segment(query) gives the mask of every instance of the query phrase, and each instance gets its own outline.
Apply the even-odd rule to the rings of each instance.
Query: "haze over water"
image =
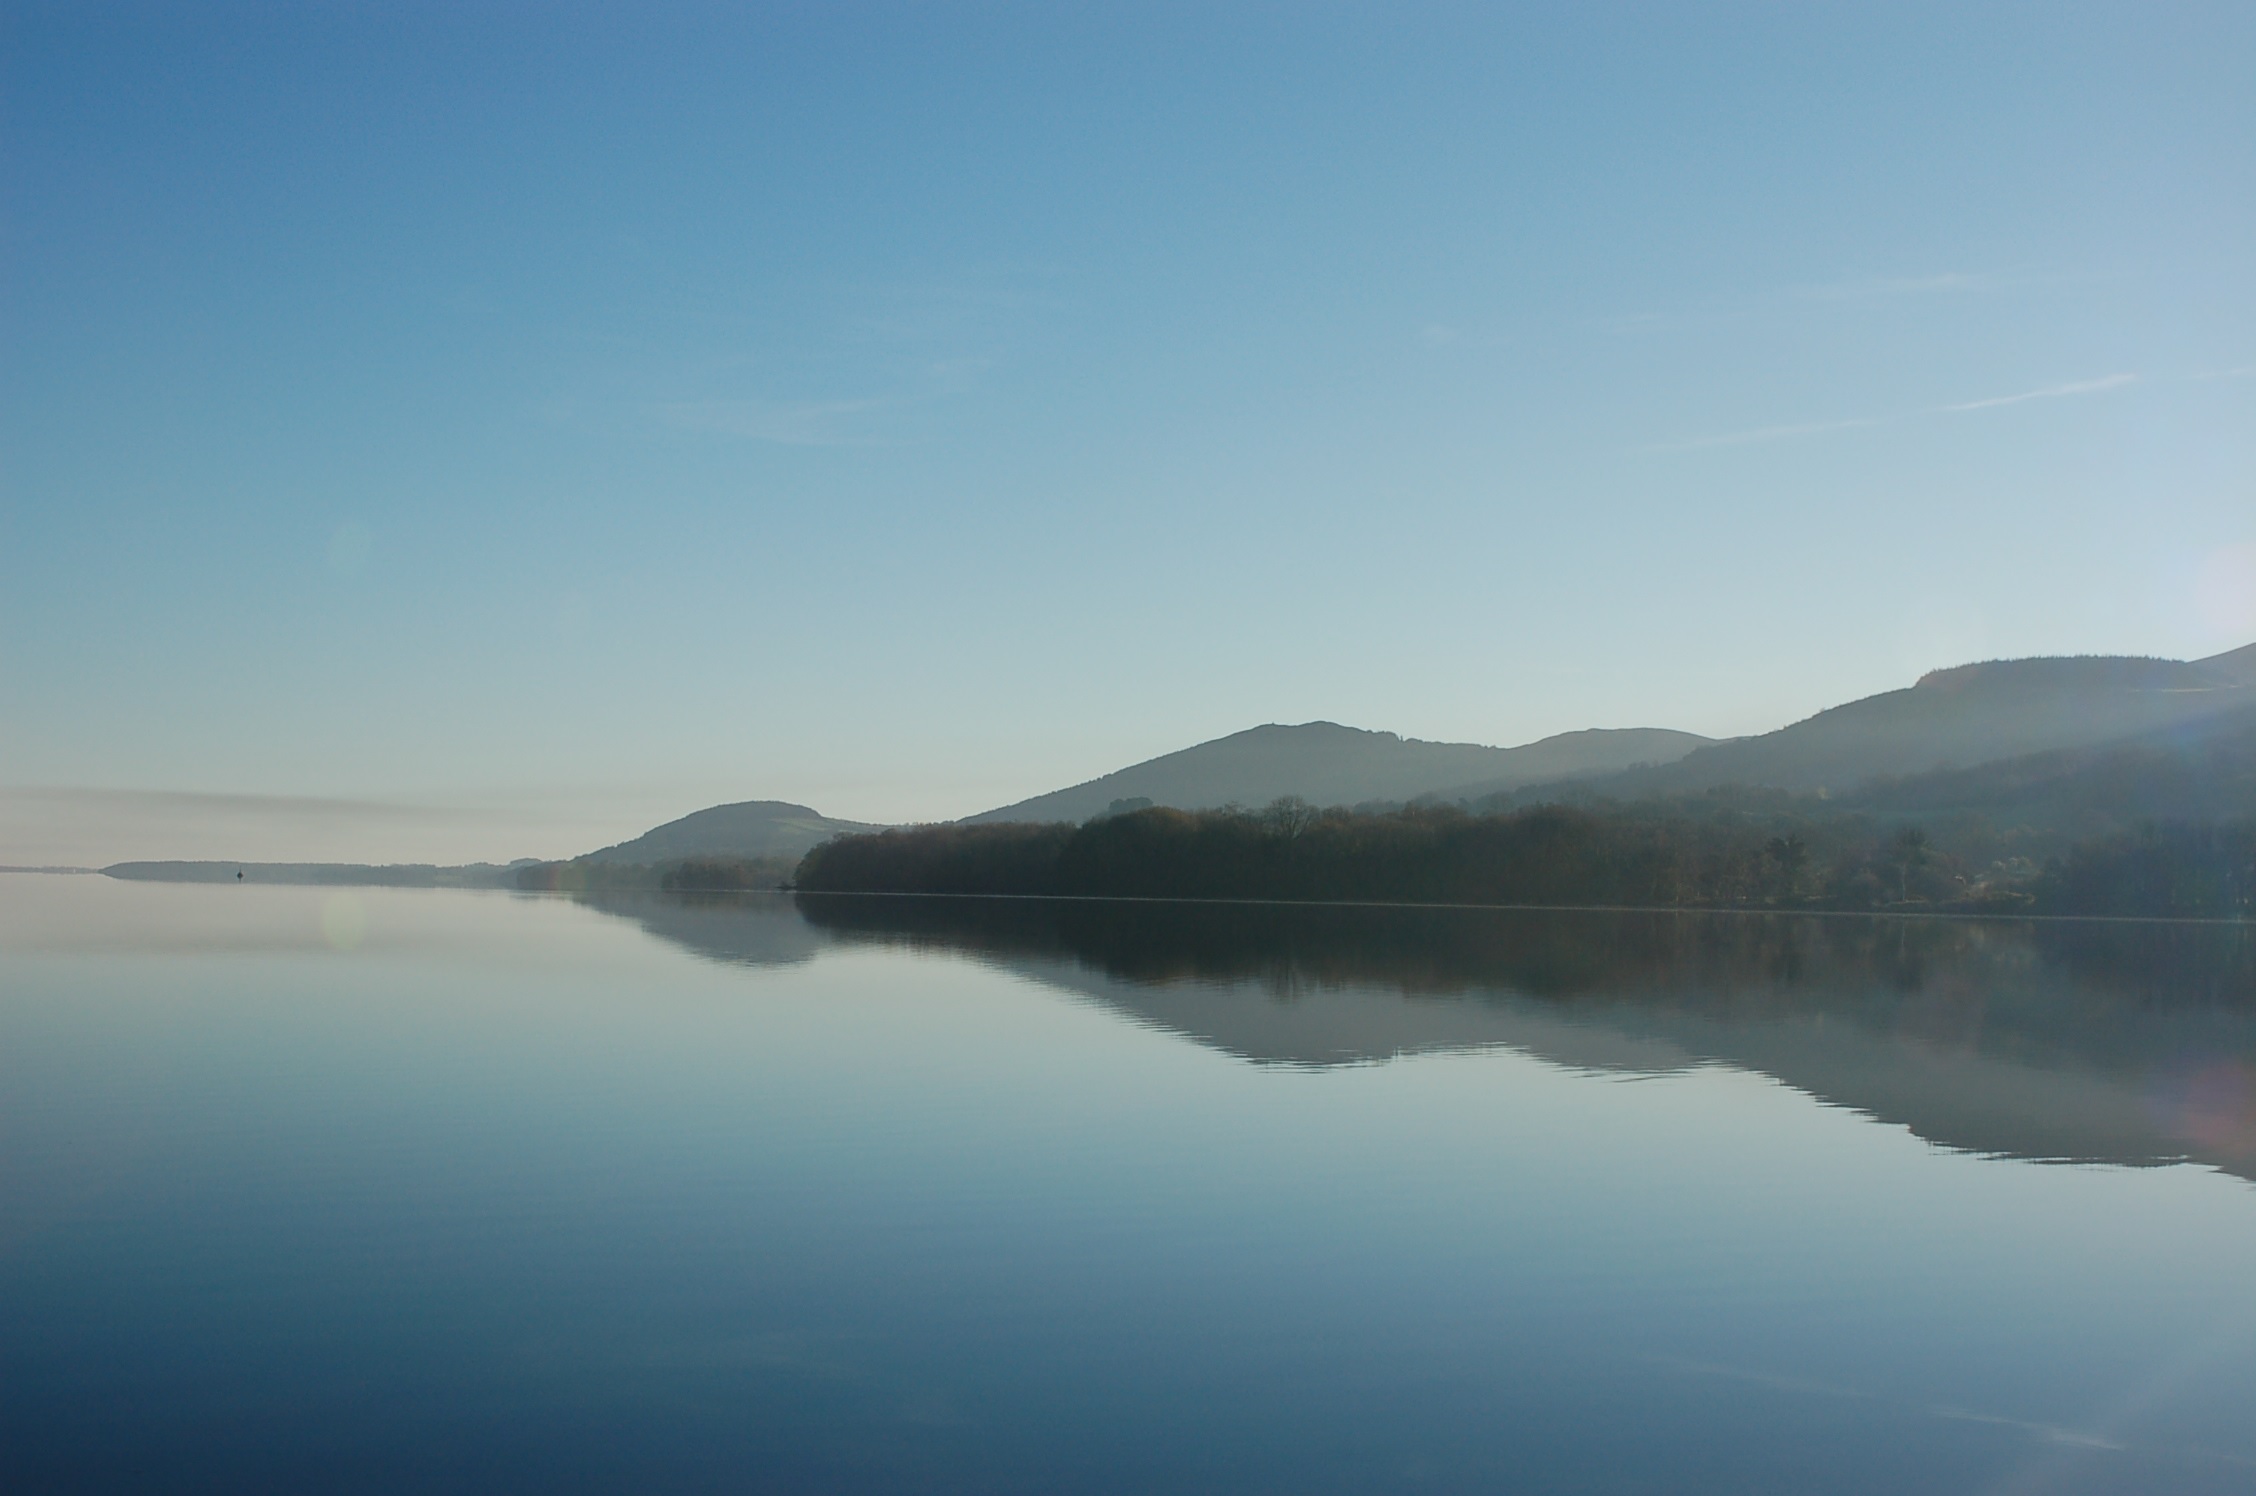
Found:
[[[2255,1022],[2246,930],[1766,918],[1305,911],[775,897],[587,902],[481,893],[157,885],[11,875],[0,898],[0,1481],[10,1489],[1093,1490],[2245,1491],[2256,1476]]]

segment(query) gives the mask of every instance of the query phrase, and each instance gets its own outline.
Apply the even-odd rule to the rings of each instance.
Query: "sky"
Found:
[[[2249,5],[1035,5],[7,4],[0,39],[0,863],[207,855],[458,859],[569,855],[715,801],[778,797],[864,821],[962,816],[1260,722],[1326,719],[1428,739],[1508,744],[1595,725],[1754,733],[1972,658],[2086,652],[2196,657],[2256,640],[2256,17]]]

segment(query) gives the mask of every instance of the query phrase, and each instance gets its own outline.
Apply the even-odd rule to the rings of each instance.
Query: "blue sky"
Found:
[[[1509,743],[1594,724],[1756,732],[1970,657],[2069,652],[2208,653],[2256,639],[2256,21],[2249,6],[876,6],[676,7],[10,4],[0,85],[0,784],[397,802],[466,812],[431,855],[547,855],[719,799],[781,796],[869,820],[961,815],[1260,721],[1326,718],[1429,738]]]

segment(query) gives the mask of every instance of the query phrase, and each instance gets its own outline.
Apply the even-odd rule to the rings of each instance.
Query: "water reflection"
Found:
[[[590,899],[673,942],[718,959],[773,964],[808,960],[825,945],[873,945],[970,957],[1085,996],[1143,1023],[1260,1063],[1312,1066],[1368,1063],[1419,1052],[1501,1045],[1571,1067],[1648,1074],[1719,1062],[1757,1072],[1953,1149],[2029,1159],[2147,1165],[2193,1159],[2256,1180],[2256,931],[2228,926],[1251,906],[797,895]]]
[[[0,900],[0,1490],[1087,1490],[2242,1491],[2256,1462],[2247,948],[2236,931],[771,897],[582,900],[440,890],[361,890],[351,942],[324,889],[145,885],[28,879]],[[2234,1170],[2031,1167],[1931,1148],[1858,1112],[1967,1151],[2139,1163],[2191,1156]]]

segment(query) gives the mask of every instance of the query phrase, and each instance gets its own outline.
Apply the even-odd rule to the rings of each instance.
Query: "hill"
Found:
[[[2256,645],[2193,663],[2130,657],[2037,658],[1986,662],[1931,672],[1912,686],[1847,703],[1770,733],[1702,746],[1668,764],[1626,771],[1577,788],[1622,799],[1648,798],[1732,785],[1840,794],[1878,779],[1957,769],[2028,755],[2084,748],[2180,729],[2256,706]]]
[[[2131,829],[2148,822],[2211,822],[2256,817],[2256,702],[2237,710],[2101,745],[2020,756],[1962,769],[1872,781],[1843,805],[1895,818],[1979,814],[1997,823],[2081,838]]]
[[[608,890],[772,888],[785,881],[804,853],[837,835],[881,830],[874,825],[826,817],[809,807],[788,802],[750,801],[710,807],[661,825],[633,839],[561,862],[533,863],[518,868],[513,875],[515,886],[531,890],[586,892]]]
[[[1295,725],[1264,725],[1139,763],[1093,780],[976,815],[969,822],[1080,822],[1105,813],[1123,801],[1198,811],[1231,804],[1262,805],[1284,796],[1297,796],[1319,806],[1410,800],[1450,786],[1479,785],[1486,794],[1544,781],[1560,781],[1677,759],[1712,740],[1664,729],[1591,730],[1564,734],[1515,748],[1429,742],[1322,722]]]
[[[578,862],[654,866],[693,857],[795,858],[834,835],[879,829],[871,824],[829,818],[808,807],[787,802],[751,801],[711,807],[663,824],[631,840],[583,855]]]

